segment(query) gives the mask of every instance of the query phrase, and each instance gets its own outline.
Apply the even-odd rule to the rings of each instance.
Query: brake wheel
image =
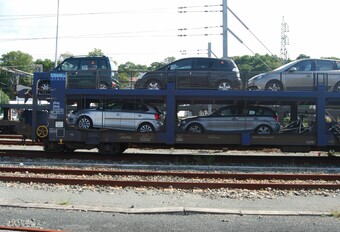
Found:
[[[43,125],[39,125],[36,130],[36,133],[38,137],[42,139],[42,138],[46,138],[48,135],[48,130],[47,126]]]

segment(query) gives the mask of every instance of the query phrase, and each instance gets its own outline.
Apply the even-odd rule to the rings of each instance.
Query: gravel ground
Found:
[[[263,190],[228,189],[206,190],[197,189],[191,190],[143,188],[127,188],[55,185],[33,183],[29,184],[0,182],[0,225],[53,228],[79,228],[85,219],[92,223],[83,224],[83,231],[98,231],[98,227],[103,231],[112,231],[113,227],[121,224],[115,221],[122,218],[121,227],[126,229],[125,231],[159,231],[157,226],[152,229],[149,225],[156,225],[161,220],[170,226],[162,231],[174,231],[170,225],[181,221],[186,222],[190,220],[196,221],[198,226],[203,218],[211,218],[217,222],[211,225],[205,223],[197,227],[196,231],[221,231],[229,227],[229,231],[240,231],[240,225],[249,232],[258,227],[258,231],[283,231],[288,225],[299,224],[299,219],[295,219],[297,215],[304,215],[315,216],[336,214],[340,213],[340,190],[278,190],[268,188]],[[299,216],[311,224],[312,229],[305,231],[338,231],[334,225],[339,224],[339,219],[327,220],[322,217],[318,220],[313,221],[308,217]],[[163,215],[172,212],[183,214],[188,212],[201,214],[206,212],[209,216],[167,217]],[[136,228],[132,229],[126,225],[123,214],[128,213],[137,216],[129,217],[130,222],[136,219]],[[158,216],[148,217],[137,214],[142,212],[162,213]],[[254,221],[258,222],[260,226],[252,228]],[[270,220],[266,215],[274,215],[274,219]],[[246,218],[239,218],[240,215],[250,215]],[[287,222],[288,224],[279,225],[279,221]],[[225,216],[217,215],[212,217],[216,213],[220,213]],[[112,216],[116,217],[113,224],[112,220]],[[193,228],[191,223],[188,228]],[[42,215],[48,215],[44,219]],[[265,226],[272,223],[269,227]]]

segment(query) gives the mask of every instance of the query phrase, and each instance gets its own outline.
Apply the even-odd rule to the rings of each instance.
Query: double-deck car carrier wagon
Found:
[[[244,146],[251,148],[259,146],[264,147],[278,147],[285,151],[308,151],[312,149],[338,149],[340,145],[337,133],[330,132],[330,123],[325,119],[327,110],[332,109],[337,110],[340,103],[340,92],[327,92],[323,84],[316,85],[314,91],[288,91],[284,92],[232,90],[228,91],[193,89],[177,89],[175,78],[169,78],[166,89],[161,90],[127,89],[86,89],[68,88],[67,73],[35,73],[32,91],[33,95],[33,107],[32,136],[33,140],[41,140],[44,144],[45,150],[52,151],[72,151],[76,149],[85,149],[98,148],[100,153],[111,154],[120,154],[132,144],[139,146],[192,147],[201,148],[211,146],[217,147]],[[244,128],[239,130],[224,131],[205,131],[201,133],[192,133],[180,127],[181,118],[178,113],[181,109],[186,109],[201,107],[203,112],[213,110],[226,105],[259,105],[271,108],[278,112],[283,109],[287,109],[291,119],[296,118],[301,111],[314,118],[313,124],[306,133],[297,133],[273,132],[265,134],[257,133],[252,129],[243,126],[259,119],[255,114],[248,120],[240,120],[239,116],[228,118],[236,128]],[[124,130],[123,125],[128,119],[121,115],[118,121],[119,128],[113,128],[106,124],[99,128],[80,128],[76,125],[69,125],[68,116],[72,109],[78,110],[92,108],[103,109],[101,120],[113,121],[115,116],[109,116],[102,106],[108,103],[127,102],[125,101],[156,105],[162,110],[165,116],[162,129],[151,133],[144,133],[133,130]],[[39,125],[37,120],[38,114],[38,103],[41,99],[50,102],[48,123]],[[42,93],[38,90],[39,82],[50,80],[50,92]],[[215,123],[215,119],[211,119],[211,123]],[[284,118],[280,115],[282,124]],[[134,120],[127,123],[133,124]],[[220,122],[222,128],[224,122]]]

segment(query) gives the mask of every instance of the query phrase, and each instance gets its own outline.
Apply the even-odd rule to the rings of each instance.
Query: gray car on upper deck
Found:
[[[292,90],[295,91],[307,90],[308,91],[315,90],[317,85],[324,85],[328,91],[340,91],[340,61],[332,59],[299,59],[284,65],[272,71],[257,75],[249,79],[247,86],[248,90],[259,90],[282,91]]]

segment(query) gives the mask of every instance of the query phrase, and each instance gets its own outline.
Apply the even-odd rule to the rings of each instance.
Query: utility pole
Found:
[[[282,17],[281,30],[281,48],[280,52],[282,61],[285,63],[287,62],[288,58],[288,53],[286,47],[286,45],[289,45],[289,40],[287,34],[286,36],[286,32],[289,32],[289,28],[287,23],[285,22],[284,21],[284,17]]]
[[[223,58],[227,58],[228,56],[228,31],[227,11],[228,9],[227,4],[227,0],[223,0],[223,32]]]
[[[55,55],[55,63],[54,67],[58,66],[57,65],[57,61],[58,47],[58,37],[59,21],[59,0],[57,2],[57,17],[56,32],[56,40]]]

